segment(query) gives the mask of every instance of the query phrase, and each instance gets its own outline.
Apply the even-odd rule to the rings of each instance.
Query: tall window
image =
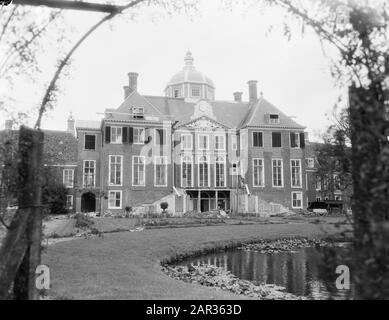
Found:
[[[299,148],[300,146],[300,134],[295,132],[291,132],[290,135],[290,147],[293,148]]]
[[[264,161],[265,160],[256,158],[254,159],[253,160],[253,186],[256,187],[263,187],[264,185]]]
[[[96,140],[96,135],[85,134],[84,139],[84,149],[87,150],[95,150]]]
[[[208,150],[209,148],[209,137],[208,135],[200,134],[198,137],[199,141],[198,142],[198,146],[199,150]]]
[[[179,98],[180,96],[180,90],[179,89],[175,89],[174,92],[174,98]]]
[[[199,187],[209,187],[209,169],[208,160],[206,156],[201,156],[199,159]]]
[[[273,183],[273,187],[283,187],[283,164],[282,159],[273,159],[272,162],[272,169]]]
[[[263,147],[263,136],[262,132],[255,132],[251,133],[253,134],[253,147]]]
[[[215,186],[218,187],[225,187],[226,183],[226,168],[225,157],[218,157],[216,158],[215,167]]]
[[[134,128],[133,131],[133,143],[136,144],[144,144],[145,138],[145,129],[143,128]]]
[[[73,188],[74,184],[74,170],[72,169],[64,169],[63,172],[63,183],[65,187],[69,188]]]
[[[115,143],[120,144],[122,143],[122,127],[111,127],[111,143]]]
[[[165,156],[158,156],[156,157],[155,158],[155,186],[166,186],[167,184],[167,157]]]
[[[302,192],[292,192],[292,208],[302,208]]]
[[[73,209],[73,195],[66,195],[66,209],[71,210]]]
[[[143,156],[133,156],[133,183],[131,183],[135,186],[144,186],[145,184],[145,157]]]
[[[302,179],[301,164],[301,160],[291,160],[291,186],[294,187],[301,187],[302,185]]]
[[[184,187],[192,187],[193,185],[193,178],[192,180],[193,174],[193,168],[192,157],[190,156],[184,156],[182,159],[182,175],[181,186]]]
[[[113,185],[120,186],[122,183],[122,166],[123,162],[122,160],[122,156],[116,155],[110,155],[109,158],[109,185]]]
[[[281,144],[281,132],[272,132],[272,147],[274,148],[283,146]]]
[[[122,207],[122,191],[109,191],[108,200],[108,209],[121,209]]]
[[[225,150],[225,136],[223,135],[215,135],[215,150]]]
[[[193,146],[192,145],[192,135],[190,134],[182,134],[181,137],[181,148],[184,150],[192,150]]]
[[[316,176],[315,182],[316,186],[316,190],[318,191],[322,189],[322,181],[321,176]]]
[[[93,160],[84,160],[84,168],[83,173],[84,171],[83,178],[83,183],[84,187],[88,188],[89,187],[94,187],[95,185],[95,170],[96,162]]]
[[[234,133],[231,137],[231,148],[233,151],[237,150],[237,137]]]

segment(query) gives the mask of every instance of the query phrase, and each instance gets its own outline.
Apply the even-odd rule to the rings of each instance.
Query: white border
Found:
[[[108,178],[108,186],[122,186],[123,184],[123,155],[108,155],[109,160],[109,164],[108,173],[109,171]],[[111,181],[111,157],[120,157],[121,159],[120,176],[120,184],[112,184]]]
[[[146,169],[145,156],[139,156],[135,155],[133,156],[132,157],[132,186],[137,187],[144,187],[146,183]],[[134,182],[134,158],[136,157],[143,158],[143,168],[144,166],[143,175],[143,184],[135,185]]]
[[[168,174],[167,157],[168,156],[155,156],[154,159],[154,186],[157,187],[167,187]],[[164,159],[165,173],[165,184],[160,185],[156,184],[157,178],[156,172],[157,173],[156,169],[157,163],[157,159]]]
[[[182,155],[181,158],[181,168],[180,183],[182,188],[191,187],[193,187],[194,183],[194,171],[193,156],[191,155]],[[191,171],[191,185],[188,185],[184,186],[183,183],[183,165],[184,159],[185,157],[189,157],[191,160],[190,159]]]
[[[252,182],[253,187],[265,187],[265,171],[264,158],[253,158],[252,161],[252,172],[253,184]],[[255,182],[255,166],[254,164],[255,160],[261,160],[262,162],[262,180],[263,184],[261,185],[256,185]]]
[[[302,188],[303,184],[302,177],[302,163],[301,159],[290,159],[290,180],[291,188]],[[300,185],[298,186],[293,186],[292,181],[293,181],[292,177],[293,173],[292,168],[292,161],[299,161],[299,176]]]
[[[122,209],[122,201],[123,203],[122,194],[122,190],[108,190],[108,209]],[[120,206],[118,207],[114,207],[110,206],[110,196],[111,192],[115,192],[115,193],[119,192],[120,194]],[[115,195],[115,202],[116,200],[116,193]]]
[[[219,151],[225,151],[226,149],[226,139],[225,134],[215,134],[214,137],[214,150]],[[223,148],[219,148],[221,149],[216,148],[216,138],[218,137],[222,137],[223,139]]]
[[[226,187],[227,180],[226,171],[227,173],[226,157],[222,155],[216,155],[215,159],[214,172],[214,184],[215,188],[222,188]],[[217,172],[216,165],[219,163],[224,165],[224,184],[219,186],[218,186],[216,182],[217,182]],[[219,162],[217,160],[218,157],[222,157],[223,159],[223,161]]]
[[[302,209],[303,207],[303,192],[301,191],[292,191],[291,194],[291,204],[292,208],[297,209]],[[293,194],[300,194],[301,196],[301,206],[294,206],[293,203]]]
[[[97,172],[95,171],[97,171],[96,166],[96,160],[83,160],[83,170],[82,174],[83,180],[83,187],[85,188],[89,188],[91,187],[86,187],[85,184],[85,163],[86,161],[93,162],[94,162],[94,180],[92,188],[96,187],[96,176]]]
[[[272,175],[272,187],[277,188],[283,188],[284,186],[284,172],[283,159],[281,158],[273,158],[272,160],[271,158]],[[274,170],[273,161],[275,160],[280,160],[281,162],[281,182],[282,182],[281,186],[275,186],[274,183]]]
[[[74,186],[74,169],[63,169],[63,183],[66,188],[73,188]],[[66,185],[65,182],[65,172],[68,171],[72,172],[71,177],[71,185]]]
[[[200,188],[203,187],[210,187],[210,169],[209,156],[207,155],[199,155],[198,158],[198,185]],[[208,185],[205,185],[201,186],[200,183],[200,163],[204,163],[205,162],[200,162],[200,158],[202,157],[204,157],[206,158],[207,168],[207,176]]]
[[[182,143],[182,144],[181,149],[184,150],[188,150],[192,151],[193,149],[193,135],[189,133],[181,133],[180,138],[180,143]],[[183,142],[184,139],[182,138],[185,136],[189,136],[190,138],[190,148],[186,148],[184,147],[184,143],[181,142]]]
[[[200,150],[204,151],[209,150],[210,147],[209,142],[210,141],[209,134],[198,134],[198,150]],[[207,141],[207,148],[203,149],[205,148],[200,148],[200,143],[201,139],[199,138],[202,136],[206,137]]]

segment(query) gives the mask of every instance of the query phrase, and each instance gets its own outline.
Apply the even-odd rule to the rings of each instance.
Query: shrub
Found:
[[[168,203],[167,202],[163,202],[159,204],[161,205],[160,206],[163,211],[164,213],[168,207]]]
[[[74,217],[76,221],[75,226],[77,228],[83,229],[87,229],[91,227],[94,223],[94,221],[90,218],[84,214],[78,213]]]

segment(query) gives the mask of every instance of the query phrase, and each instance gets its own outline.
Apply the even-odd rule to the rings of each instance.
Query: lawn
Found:
[[[138,232],[127,232],[109,233],[101,237],[74,240],[58,243],[47,248],[43,256],[43,263],[50,267],[52,288],[49,292],[50,296],[59,298],[82,299],[237,299],[246,297],[237,296],[228,292],[175,280],[163,273],[159,263],[174,256],[187,254],[206,249],[233,243],[249,241],[262,238],[273,239],[281,237],[298,236],[317,237],[333,235],[340,231],[333,223],[325,223],[317,224],[305,221],[300,221],[296,223],[252,224],[194,227],[163,229],[148,229]]]

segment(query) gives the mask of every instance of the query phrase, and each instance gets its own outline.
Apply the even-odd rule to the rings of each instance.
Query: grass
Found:
[[[49,294],[55,297],[79,299],[237,299],[247,298],[227,292],[174,280],[161,271],[161,261],[167,261],[173,258],[183,258],[189,255],[197,254],[218,248],[230,247],[245,242],[251,242],[257,239],[272,239],[296,236],[316,237],[334,235],[340,231],[332,224],[322,224],[318,225],[306,222],[295,224],[260,224],[230,225],[146,230],[139,232],[123,232],[106,234],[104,238],[80,239],[59,243],[49,247],[43,257],[43,263],[49,266],[52,286]]]

